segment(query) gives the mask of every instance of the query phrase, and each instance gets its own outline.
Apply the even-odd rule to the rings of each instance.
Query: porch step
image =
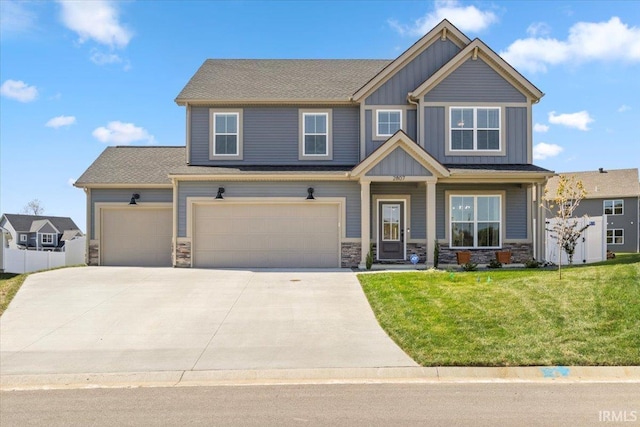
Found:
[[[371,270],[424,270],[428,267],[423,263],[419,263],[415,265],[411,263],[403,264],[387,264],[373,263]]]

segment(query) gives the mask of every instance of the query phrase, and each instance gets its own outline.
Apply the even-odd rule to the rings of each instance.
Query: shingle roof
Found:
[[[504,172],[538,172],[546,174],[550,174],[554,172],[535,165],[527,164],[443,164],[453,173],[470,173],[485,172],[489,173]]]
[[[559,173],[560,175],[573,176],[578,180],[582,181],[587,193],[585,198],[590,199],[595,199],[615,197],[640,197],[640,191],[639,174],[637,168],[631,169],[624,169],[596,171],[570,172],[565,172]],[[557,188],[559,177],[554,177],[549,180],[547,187],[547,194],[554,194]]]
[[[186,164],[185,147],[151,146],[147,147],[131,146],[107,147],[75,183],[76,187],[83,187],[95,184],[129,184],[136,185],[155,184],[170,185],[171,181],[168,177],[169,172],[174,169]]]
[[[320,166],[304,165],[282,166],[190,166],[184,165],[179,168],[172,169],[170,173],[173,175],[198,175],[202,174],[221,175],[242,175],[250,174],[254,175],[267,174],[315,174],[320,173],[324,174],[343,175],[352,169],[352,166]]]
[[[389,60],[354,59],[335,59],[327,60],[309,59],[305,60],[295,59],[207,59],[175,99],[178,104],[187,101],[327,101],[345,101],[392,61]]]
[[[29,232],[34,221],[49,220],[58,230],[62,232],[65,230],[79,230],[79,228],[70,217],[44,216],[17,214],[3,214],[17,232]]]

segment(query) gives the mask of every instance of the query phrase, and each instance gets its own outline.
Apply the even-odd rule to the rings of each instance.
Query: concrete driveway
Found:
[[[257,271],[148,268],[86,267],[57,270],[31,275],[0,320],[0,364],[2,374],[40,374],[217,370],[380,367],[409,367],[417,365],[391,341],[377,323],[354,273],[348,270],[322,271]]]

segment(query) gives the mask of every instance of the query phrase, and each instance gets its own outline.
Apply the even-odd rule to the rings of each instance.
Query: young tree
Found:
[[[573,261],[573,257],[578,240],[588,225],[581,228],[578,227],[578,219],[572,216],[580,202],[586,195],[586,191],[582,182],[573,176],[560,175],[558,181],[558,185],[553,195],[549,195],[546,188],[544,199],[546,203],[545,209],[555,216],[555,220],[554,225],[547,231],[551,231],[551,236],[558,240],[558,268],[560,279],[562,278],[561,269],[560,251],[564,250],[567,255],[570,265]]]
[[[41,203],[38,199],[34,199],[29,202],[23,208],[22,213],[32,215],[40,215],[44,213],[44,208]]]

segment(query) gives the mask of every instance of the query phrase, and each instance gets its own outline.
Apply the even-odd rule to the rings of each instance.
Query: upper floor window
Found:
[[[20,242],[27,242],[27,235],[23,234],[21,234],[20,237]]]
[[[376,115],[376,137],[390,137],[402,128],[402,110],[377,110]]]
[[[230,160],[235,160],[242,159],[242,117],[241,110],[215,109],[211,109],[211,159]]]
[[[331,120],[331,112],[323,110],[301,110],[301,124],[300,159],[315,160],[330,160],[332,155]]]
[[[450,151],[501,151],[501,112],[499,107],[450,107]]]
[[[55,234],[45,233],[46,234],[41,234],[41,243],[44,244],[54,244],[55,236]]]
[[[497,248],[501,246],[502,236],[501,216],[502,206],[502,199],[500,195],[455,195],[450,197],[450,225],[451,247],[468,248]]]
[[[604,208],[604,215],[623,215],[624,205],[624,201],[620,199],[621,200],[606,200],[603,202]]]

